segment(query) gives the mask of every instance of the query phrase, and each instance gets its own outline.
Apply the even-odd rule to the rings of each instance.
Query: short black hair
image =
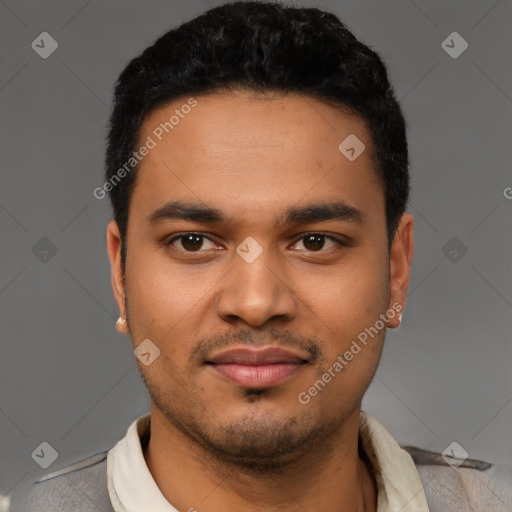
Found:
[[[130,61],[117,80],[114,93],[114,104],[110,121],[106,159],[106,179],[110,184],[108,191],[122,239],[122,264],[124,273],[129,203],[136,179],[136,163],[132,172],[119,173],[136,151],[142,122],[152,112],[160,106],[183,97],[240,89],[261,93],[274,92],[305,95],[356,114],[364,121],[372,138],[372,157],[384,188],[388,242],[390,247],[400,219],[405,210],[409,194],[409,163],[405,121],[387,74],[386,67],[377,53],[358,40],[336,15],[314,8],[299,8],[266,1],[233,1],[211,9],[161,36],[139,56]]]

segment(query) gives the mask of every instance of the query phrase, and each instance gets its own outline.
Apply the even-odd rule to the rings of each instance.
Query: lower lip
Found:
[[[276,385],[282,381],[298,372],[304,365],[296,363],[276,363],[274,364],[260,365],[256,366],[252,365],[232,364],[217,364],[211,365],[212,369],[239,385],[243,387],[254,389],[262,389]]]

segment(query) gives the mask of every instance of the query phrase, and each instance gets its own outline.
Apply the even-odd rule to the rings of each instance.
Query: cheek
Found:
[[[337,284],[330,283],[329,300],[324,303],[323,320],[330,329],[326,333],[325,361],[322,366],[323,374],[330,380],[329,389],[324,395],[327,402],[338,406],[343,403],[348,409],[361,400],[370,383],[377,368],[381,355],[385,334],[385,324],[379,316],[387,312],[386,276],[384,268],[367,268],[365,272],[355,272],[347,275]]]
[[[201,265],[188,265],[178,264],[165,257],[165,248],[151,251],[134,251],[130,267],[127,266],[127,273],[130,277],[129,287],[130,295],[130,301],[142,321],[147,321],[153,324],[172,324],[192,310],[208,292],[212,285],[209,275]]]
[[[320,316],[327,327],[331,329],[331,336],[339,336],[341,340],[351,336],[356,336],[361,330],[374,324],[380,314],[384,313],[388,305],[387,294],[387,281],[388,269],[385,262],[369,259],[353,258],[358,261],[346,262],[317,282],[317,289],[322,299],[315,304],[315,299],[312,293],[310,297],[310,306],[314,308],[315,313]]]

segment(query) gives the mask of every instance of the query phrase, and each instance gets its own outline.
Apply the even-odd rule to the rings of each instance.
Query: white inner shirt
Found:
[[[365,411],[360,412],[359,436],[372,467],[378,489],[377,512],[429,512],[422,482],[410,455],[402,449],[387,430],[376,420]],[[108,491],[115,512],[139,512],[144,509],[152,512],[179,512],[165,499],[152,476],[146,464],[141,447],[141,436],[149,436],[150,414],[146,414],[133,422],[128,429],[127,434],[107,454],[107,469]]]

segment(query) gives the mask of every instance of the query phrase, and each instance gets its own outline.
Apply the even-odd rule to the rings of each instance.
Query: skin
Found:
[[[107,245],[112,268],[112,284],[121,317],[127,319],[117,330],[131,336],[134,349],[148,337],[162,352],[148,367],[136,360],[151,397],[151,439],[143,452],[149,469],[165,498],[177,509],[203,512],[321,510],[327,512],[376,510],[378,488],[370,471],[358,455],[357,444],[361,401],[377,369],[385,337],[384,328],[306,405],[298,401],[299,392],[307,391],[365,329],[373,325],[394,303],[405,304],[413,252],[413,217],[403,214],[391,248],[388,252],[383,186],[373,166],[371,137],[361,118],[313,99],[295,95],[259,95],[238,91],[197,97],[198,106],[142,160],[129,206],[125,284],[121,267],[120,232],[114,220],[107,227]],[[311,360],[289,378],[255,395],[215,372],[203,360],[215,351],[248,344],[282,346],[310,355]],[[282,225],[287,208],[340,200],[362,212],[359,220],[331,220]],[[222,224],[173,219],[150,223],[150,214],[173,199],[219,208],[231,221]],[[141,142],[186,102],[187,98],[157,109],[142,123]],[[340,153],[337,146],[351,133],[365,143],[366,150],[353,162]],[[256,239],[263,252],[249,264],[235,250],[248,236]],[[196,251],[176,236],[191,232],[205,234]],[[311,233],[339,238],[346,246],[320,235],[320,248],[308,243],[304,236]],[[386,323],[387,329],[399,326],[397,315]]]

